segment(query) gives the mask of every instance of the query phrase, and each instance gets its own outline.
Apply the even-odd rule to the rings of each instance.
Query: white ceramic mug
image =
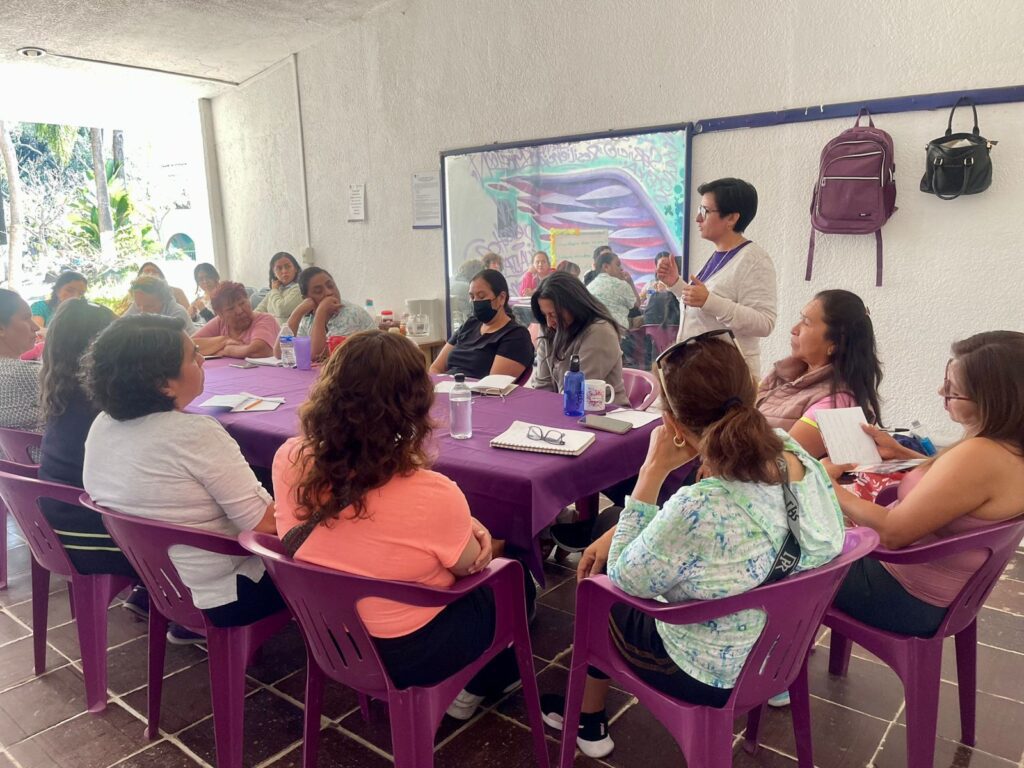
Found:
[[[611,385],[601,380],[592,380],[588,379],[586,382],[585,405],[585,410],[589,412],[603,412],[608,404],[610,404],[614,398],[614,391]]]

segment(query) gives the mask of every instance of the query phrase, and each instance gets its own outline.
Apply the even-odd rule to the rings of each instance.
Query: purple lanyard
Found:
[[[737,253],[752,242],[748,240],[727,252],[715,251],[712,256],[700,271],[696,277],[702,282],[707,282],[726,266]]]

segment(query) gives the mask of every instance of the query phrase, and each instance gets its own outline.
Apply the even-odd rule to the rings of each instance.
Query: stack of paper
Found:
[[[873,465],[881,462],[881,457],[873,440],[861,427],[868,422],[861,407],[820,410],[816,412],[816,419],[831,462],[837,464]]]
[[[244,392],[236,395],[220,395],[212,397],[200,404],[200,407],[216,408],[228,411],[233,413],[244,412],[271,411],[275,410],[286,401],[281,397],[266,397]]]

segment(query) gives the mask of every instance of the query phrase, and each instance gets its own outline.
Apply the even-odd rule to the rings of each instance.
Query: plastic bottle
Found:
[[[450,417],[450,435],[456,439],[468,439],[472,437],[472,394],[465,382],[465,375],[458,372],[455,376],[455,383],[449,393]]]
[[[926,429],[918,420],[912,420],[910,423],[911,434],[918,439],[927,456],[936,456],[937,450]]]
[[[286,323],[281,329],[279,336],[281,367],[296,368],[296,358],[293,331]]]
[[[586,383],[584,374],[580,370],[580,360],[578,355],[572,355],[570,362],[570,369],[565,374],[563,384],[563,411],[566,416],[578,418],[584,416]]]

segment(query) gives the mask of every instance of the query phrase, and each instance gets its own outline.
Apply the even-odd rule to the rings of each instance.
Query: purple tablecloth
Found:
[[[562,429],[580,429],[573,419],[562,415],[562,398],[554,393],[518,388],[505,398],[473,397],[473,438],[455,441],[448,433],[448,397],[438,395],[432,414],[436,421],[434,469],[453,479],[466,496],[474,513],[496,536],[533,553],[530,564],[539,573],[535,536],[567,505],[636,474],[643,461],[653,424],[621,435],[595,431],[596,441],[578,458],[491,448],[488,441],[506,430],[515,419]],[[319,372],[262,367],[251,369],[231,368],[225,359],[207,362],[205,392],[186,410],[216,417],[240,445],[244,456],[254,466],[270,468],[275,452],[285,440],[299,433],[297,412]],[[283,395],[285,404],[273,412],[223,413],[197,406],[211,396],[221,394],[236,394],[243,391],[262,396]]]

